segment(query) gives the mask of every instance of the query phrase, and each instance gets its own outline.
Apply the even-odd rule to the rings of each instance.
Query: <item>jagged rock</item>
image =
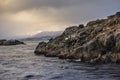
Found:
[[[78,27],[80,28],[84,28],[85,26],[82,24],[81,23]]]
[[[13,45],[25,44],[26,43],[16,40],[0,40],[0,46],[4,46]]]
[[[44,54],[45,54],[46,50],[45,47],[47,44],[46,42],[40,42],[36,49],[34,53],[37,55]]]
[[[107,62],[112,62],[116,63],[120,62],[120,12],[118,12],[114,15],[110,16],[106,19],[103,19],[89,22],[86,26],[82,25],[82,24],[78,26],[73,26],[69,27],[64,31],[62,35],[59,36],[54,39],[52,39],[48,42],[47,43],[41,42],[37,47],[35,51],[35,54],[42,54],[46,56],[54,57],[58,57],[64,59],[77,59],[83,62],[97,63],[100,62],[106,63]]]

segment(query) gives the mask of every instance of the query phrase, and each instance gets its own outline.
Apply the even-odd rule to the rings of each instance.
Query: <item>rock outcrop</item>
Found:
[[[24,44],[26,43],[16,40],[0,40],[0,46],[4,46],[15,45]]]
[[[106,63],[111,62],[116,63],[120,63],[120,12],[118,12],[114,15],[110,16],[107,17],[107,19],[103,19],[89,22],[85,27],[83,24],[76,26],[69,27],[64,31],[62,35],[59,36],[54,39],[52,39],[48,42],[40,42],[35,51],[35,54],[38,55],[43,55],[53,57],[58,57],[64,59],[69,59],[78,60],[82,62],[98,63],[99,62]]]

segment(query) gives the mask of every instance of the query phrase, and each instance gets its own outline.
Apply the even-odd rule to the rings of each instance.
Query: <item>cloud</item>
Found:
[[[76,6],[74,5],[78,6],[76,5],[82,5],[84,1],[85,0],[28,0],[30,1],[26,0],[0,0],[0,6],[1,4],[0,8],[1,12],[7,11],[14,12],[22,10],[24,10],[36,8],[41,8],[45,9],[50,8],[54,8],[59,9],[67,7]]]
[[[113,14],[118,11],[120,11],[120,4],[119,6],[120,0],[81,0],[0,0],[0,37],[17,36],[22,36],[34,34],[38,32],[39,31],[48,31],[63,30],[67,27],[71,25],[78,25],[82,23],[86,24],[89,21],[94,20],[98,18],[103,18],[109,15]]]
[[[76,9],[81,9],[81,7],[84,8],[84,6],[88,6],[89,9],[91,6],[96,6],[92,8],[94,8],[106,6],[109,6],[109,8],[111,4],[114,5],[119,6],[119,2],[120,2],[119,0],[113,0],[115,1],[111,0],[28,0],[30,1],[26,0],[0,0],[0,12],[7,12],[5,11],[14,12],[24,10],[32,9],[36,8],[37,9],[41,8],[39,9],[46,9],[46,10],[50,8],[61,9],[72,7],[76,7]]]

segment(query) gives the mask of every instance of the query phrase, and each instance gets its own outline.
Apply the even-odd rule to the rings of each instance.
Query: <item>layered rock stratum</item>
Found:
[[[38,55],[44,55],[50,57],[58,57],[63,59],[67,59],[78,60],[81,62],[100,63],[98,62],[107,63],[120,63],[120,12],[118,12],[114,15],[109,16],[105,19],[99,19],[95,21],[91,21],[85,26],[82,24],[81,24],[78,26],[73,26],[69,27],[59,36],[54,39],[50,39],[49,42],[40,42],[35,51],[35,54]]]

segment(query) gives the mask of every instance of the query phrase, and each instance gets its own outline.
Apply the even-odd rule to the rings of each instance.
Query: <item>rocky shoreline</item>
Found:
[[[25,44],[25,43],[18,40],[0,40],[0,46],[7,46],[14,45]]]
[[[118,12],[114,15],[109,16],[105,19],[103,19],[99,20],[99,19],[95,21],[91,21],[85,26],[82,24],[78,26],[73,26],[69,27],[64,31],[62,35],[59,36],[54,39],[50,39],[49,42],[40,42],[38,46],[36,47],[35,54],[38,55],[44,55],[48,57],[58,57],[62,59],[66,59],[75,60],[80,62],[97,63],[120,63],[120,12]]]

